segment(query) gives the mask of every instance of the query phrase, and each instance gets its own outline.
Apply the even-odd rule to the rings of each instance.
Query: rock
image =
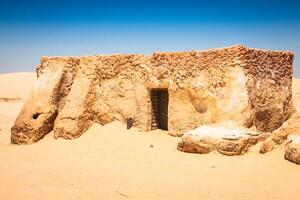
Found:
[[[219,142],[210,137],[199,138],[183,137],[177,146],[177,149],[181,151],[191,153],[195,153],[204,154],[209,153],[216,149],[216,147],[218,143]]]
[[[259,152],[262,154],[272,151],[274,147],[274,141],[270,139],[271,140],[268,140],[262,143],[262,146],[261,144]]]
[[[178,144],[177,149],[184,152],[195,153],[199,153],[201,154],[210,152],[216,150],[220,153],[226,155],[230,156],[237,155],[241,155],[248,151],[250,147],[254,145],[258,142],[259,138],[258,133],[253,133],[249,134],[250,129],[241,128],[233,126],[227,127],[223,124],[215,124],[213,125],[204,125],[198,128],[187,133],[183,136]]]
[[[298,137],[294,137],[291,142],[287,144],[285,151],[285,153],[284,158],[299,165],[300,163],[300,136],[296,136]]]
[[[232,140],[222,139],[219,143],[217,149],[218,152],[225,155],[230,156],[237,155],[241,155],[248,151],[248,147],[252,145],[247,145],[249,141],[249,137],[245,137],[247,138],[241,138],[236,140]]]
[[[272,135],[272,140],[273,140],[275,144],[279,145],[283,143],[287,140],[288,134],[287,132],[283,131],[280,131],[276,132],[276,133]]]
[[[269,135],[269,138],[262,143],[260,149],[260,153],[266,153],[271,151],[277,147],[280,146],[282,146],[287,139],[289,135],[296,134],[300,131],[300,113],[295,113],[278,129],[277,129],[271,133],[265,135]]]
[[[177,137],[181,137],[185,134],[184,133],[183,131],[168,131],[168,133],[170,136]]]

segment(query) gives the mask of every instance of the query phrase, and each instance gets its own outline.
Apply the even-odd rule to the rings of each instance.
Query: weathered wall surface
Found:
[[[293,55],[288,52],[264,51],[238,46],[202,51],[171,53],[155,53],[149,57],[141,55],[122,55],[102,56],[42,58],[41,64],[37,69],[38,78],[37,85],[41,85],[38,90],[33,89],[32,96],[24,107],[12,129],[12,143],[30,143],[36,141],[53,129],[55,137],[63,137],[69,139],[79,137],[94,121],[103,124],[116,120],[124,122],[130,117],[134,120],[134,126],[144,130],[151,130],[151,109],[150,95],[151,89],[160,88],[167,88],[169,92],[168,124],[169,130],[182,133],[203,124],[233,121],[241,126],[248,127],[254,126],[261,131],[271,131],[279,127],[283,122],[289,118],[294,109],[291,98],[291,84]],[[32,119],[33,111],[42,113],[50,109],[52,114],[45,118]],[[40,101],[46,102],[43,107],[36,108]]]
[[[149,114],[150,116],[150,98],[147,87],[145,86],[145,82],[151,75],[151,68],[149,64],[149,59],[141,55],[116,55],[112,56],[102,56],[99,60],[100,64],[98,70],[99,75],[97,81],[96,92],[97,90],[96,99],[93,108],[96,114],[96,121],[102,124],[105,124],[114,120],[118,120],[124,122],[130,117],[134,119],[134,126],[135,126],[144,130],[148,130],[150,121]]]
[[[94,57],[81,57],[79,61],[78,69],[70,91],[66,98],[66,102],[64,106],[60,111],[55,121],[54,128],[54,138],[62,137],[68,139],[79,137],[92,123],[94,116],[93,111],[91,110],[95,97],[96,92],[95,90],[96,76],[96,72],[97,66],[95,62]]]
[[[175,53],[156,53],[152,56],[151,61],[156,79],[158,83],[157,86],[162,85],[166,85],[170,92],[169,117],[169,126],[171,130],[183,132],[207,123],[212,123],[229,120],[234,120],[241,124],[247,123],[248,119],[247,111],[249,110],[248,97],[246,87],[246,78],[243,70],[240,65],[241,48],[239,46],[230,48],[218,49],[206,51]],[[153,88],[157,85],[152,84]]]
[[[249,103],[253,112],[253,122],[257,129],[261,131],[272,131],[280,127],[295,111],[292,100],[292,86],[293,64],[293,54],[289,52],[268,51],[244,48],[242,57],[244,70],[247,77],[247,86],[249,97]]]
[[[53,129],[54,123],[58,113],[64,105],[65,99],[71,87],[73,80],[73,70],[76,69],[76,65],[71,58],[53,58],[49,59],[42,59],[41,65],[44,69],[38,68],[38,78],[32,90],[29,98],[25,104],[14,125],[11,130],[11,143],[32,143],[37,141],[43,137]]]

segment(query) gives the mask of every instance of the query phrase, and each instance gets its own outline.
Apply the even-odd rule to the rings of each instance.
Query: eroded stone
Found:
[[[252,130],[247,129],[238,127],[230,122],[227,123],[206,125],[200,127],[185,134],[181,139],[177,146],[178,150],[191,153],[208,153],[216,149],[219,153],[230,156],[237,155],[241,155],[247,152],[251,146],[255,145],[259,140],[260,134]]]

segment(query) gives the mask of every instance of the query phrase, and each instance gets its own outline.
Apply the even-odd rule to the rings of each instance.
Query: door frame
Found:
[[[169,115],[168,117],[169,109],[169,93],[168,88],[151,88],[150,93],[151,111],[150,118],[151,130],[158,129],[164,130],[168,130],[168,121]],[[160,107],[162,106],[162,98],[161,96],[164,92],[166,96],[166,103],[164,103],[164,104],[166,108],[164,108]],[[162,116],[165,114],[161,111],[163,111],[163,109],[166,109],[166,116]],[[158,95],[157,99],[153,99],[155,98],[154,95]],[[158,105],[154,105],[155,102]],[[164,120],[164,125],[163,123]]]

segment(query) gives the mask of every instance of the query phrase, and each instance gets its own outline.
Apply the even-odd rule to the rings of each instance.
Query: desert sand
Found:
[[[81,138],[73,140],[53,139],[52,133],[48,134],[43,140],[31,145],[10,145],[10,129],[26,98],[35,79],[35,73],[13,73],[0,75],[0,195],[0,199],[130,199],[265,199],[284,199],[295,200],[300,198],[300,166],[284,160],[284,150],[280,148],[263,155],[258,153],[258,146],[254,146],[249,152],[242,156],[230,157],[215,153],[201,155],[180,152],[176,148],[179,138],[169,136],[166,132],[157,130],[145,133],[135,129],[127,130],[125,125],[117,121],[104,126],[95,123]],[[296,108],[300,111],[300,79],[293,79],[293,97]]]

